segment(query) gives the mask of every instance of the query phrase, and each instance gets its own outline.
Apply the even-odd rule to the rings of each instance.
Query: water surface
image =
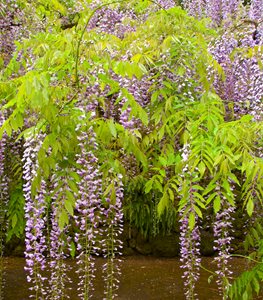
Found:
[[[122,275],[120,281],[119,295],[117,299],[122,300],[184,300],[183,288],[182,271],[180,268],[180,262],[178,258],[169,259],[138,256],[134,257],[127,257],[123,258],[122,267]],[[5,276],[6,280],[4,292],[4,299],[9,300],[29,300],[28,285],[26,281],[26,274],[24,270],[25,259],[21,258],[5,258],[6,272]],[[196,289],[200,300],[217,300],[222,299],[218,296],[215,280],[208,284],[208,278],[211,274],[202,269],[200,279]],[[70,292],[70,299],[75,300],[79,299],[77,295],[77,286],[78,278],[74,271],[75,267],[75,262],[69,259],[68,265],[72,267],[70,274],[73,280],[72,289]],[[233,276],[236,276],[247,268],[247,260],[235,257],[232,261]],[[97,275],[95,283],[95,291],[93,299],[99,300],[103,300],[103,282],[101,276],[101,272],[97,271]],[[215,264],[212,258],[203,258],[202,261],[203,266],[211,270],[215,270]],[[100,270],[103,263],[103,259],[97,259],[96,263],[98,270]]]

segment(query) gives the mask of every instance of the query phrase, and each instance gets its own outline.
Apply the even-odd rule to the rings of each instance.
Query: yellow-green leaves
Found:
[[[198,166],[198,168],[201,178],[202,178],[205,172],[206,168],[206,167],[203,161],[201,161]]]
[[[60,212],[59,210],[58,223],[60,230],[63,230],[64,227],[69,224],[69,219],[67,211],[64,209],[63,208]]]
[[[213,203],[213,207],[215,214],[219,212],[221,208],[221,200],[220,196],[217,195],[214,199]]]
[[[126,76],[131,79],[134,75],[135,76],[140,79],[143,75],[144,73],[142,69],[139,64],[126,61],[120,61],[116,62],[112,62],[112,68],[115,73],[124,77],[126,77]]]
[[[247,202],[246,206],[246,210],[249,216],[251,217],[253,213],[254,209],[254,203],[253,198],[249,198],[249,200]]]
[[[194,229],[195,225],[195,213],[192,211],[191,211],[188,218],[189,226],[189,230],[192,231]]]
[[[110,119],[108,123],[109,129],[113,137],[116,138],[117,136],[117,132],[116,127],[112,119]]]

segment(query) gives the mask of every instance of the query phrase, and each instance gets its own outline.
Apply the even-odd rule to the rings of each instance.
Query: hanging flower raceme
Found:
[[[167,9],[171,8],[175,6],[175,1],[171,0],[157,0],[154,4],[156,5],[155,3],[158,3],[163,9]],[[160,8],[159,6],[158,8]]]
[[[231,0],[227,1],[221,0],[183,0],[183,7],[187,10],[189,14],[197,18],[208,17],[212,19],[214,26],[220,26],[223,22],[225,26],[230,26],[232,18],[235,18],[238,11],[238,9],[241,4],[241,0]]]
[[[199,226],[196,224],[192,230],[189,229],[190,224],[189,223],[190,214],[194,214],[194,210],[190,210],[186,215],[184,209],[180,213],[181,220],[180,218],[180,253],[181,257],[180,260],[182,264],[181,267],[184,271],[183,276],[184,280],[185,294],[187,300],[193,299],[197,299],[197,295],[195,292],[195,285],[199,278],[200,272],[199,274],[201,260],[200,255],[200,233]],[[199,222],[198,219],[195,215],[195,223]]]
[[[1,208],[0,214],[1,220],[4,212],[5,214],[5,212],[1,210],[6,208],[4,208],[5,206],[6,198],[8,195],[8,181],[7,177],[5,173],[5,152],[7,139],[7,135],[4,133],[0,141],[0,206],[1,204],[0,210]],[[5,120],[3,113],[0,112],[0,127],[2,126]]]
[[[0,298],[1,300],[3,296],[4,276],[4,264],[3,257],[4,245],[6,226],[7,228],[6,219],[6,214],[8,198],[8,178],[5,171],[5,162],[6,138],[7,138],[6,134],[3,134],[2,138],[0,141]],[[5,119],[3,113],[0,112],[0,128],[3,124]]]
[[[111,176],[112,181],[107,189],[109,191],[105,198],[105,202],[103,210],[104,217],[104,221],[102,230],[103,240],[102,239],[103,256],[108,260],[103,266],[105,289],[104,291],[105,297],[104,299],[113,299],[117,297],[117,292],[119,285],[119,281],[118,277],[121,275],[120,264],[121,260],[117,257],[122,255],[121,249],[123,248],[123,243],[120,239],[120,236],[123,231],[123,214],[122,210],[123,192],[123,187],[122,176],[120,173],[117,177]],[[114,174],[109,173],[110,176]]]
[[[81,131],[78,138],[81,153],[77,155],[77,162],[80,166],[80,168],[77,172],[80,177],[78,184],[79,191],[78,198],[76,202],[76,207],[77,213],[75,216],[76,223],[79,230],[75,235],[75,240],[79,253],[77,256],[77,262],[78,268],[77,272],[79,276],[79,296],[83,299],[88,299],[92,296],[93,288],[93,283],[95,268],[95,260],[94,255],[98,255],[98,249],[97,245],[99,233],[99,229],[101,214],[101,175],[98,166],[98,160],[93,151],[97,149],[95,134],[91,127],[88,131],[84,130]]]
[[[214,82],[214,86],[217,93],[228,105],[232,102],[234,110],[234,116],[238,118],[243,115],[248,113],[254,116],[254,120],[260,120],[262,117],[262,101],[261,101],[263,94],[263,72],[260,66],[260,61],[263,54],[255,47],[257,42],[253,40],[253,31],[250,30],[246,35],[245,33],[239,41],[236,39],[232,33],[226,33],[219,39],[215,42],[214,46],[210,48],[210,51],[214,57],[224,70],[225,79],[223,80],[216,75]],[[253,47],[255,55],[252,57],[248,57],[243,53],[236,53],[234,57],[231,58],[232,52],[237,47],[239,42],[244,47]]]
[[[126,11],[123,11],[119,8],[112,9],[112,8],[105,6],[95,12],[94,16],[90,19],[89,28],[91,29],[95,29],[100,32],[104,32],[110,34],[115,35],[120,38],[123,38],[126,32],[134,31],[134,27],[129,24],[128,20],[133,20],[137,18],[137,17],[133,10],[126,7]],[[94,2],[90,5],[91,9],[95,9],[101,5],[104,1],[92,1]],[[125,20],[127,22],[122,22]]]
[[[263,19],[263,13],[262,4],[262,0],[252,0],[249,12],[249,17],[251,20],[255,20],[259,21]]]
[[[189,14],[197,18],[202,18],[204,15],[206,5],[206,1],[202,0],[184,0],[183,2],[183,6],[185,10],[187,10]]]
[[[181,180],[180,192],[181,196],[180,207],[181,207],[180,214],[180,252],[181,256],[180,260],[182,264],[181,267],[184,271],[183,275],[184,281],[185,291],[185,295],[187,300],[193,299],[197,299],[197,296],[195,292],[195,285],[199,277],[199,272],[201,260],[200,257],[200,232],[198,224],[198,217],[194,209],[194,201],[193,196],[196,191],[194,187],[192,187],[193,182],[192,180],[195,174],[189,174],[188,161],[189,156],[190,152],[189,145],[185,144],[182,150],[182,159],[185,165],[180,176]]]
[[[222,0],[221,3],[221,13],[222,17],[221,17],[224,22],[224,26],[229,26],[231,23],[233,18],[234,19],[235,19],[238,12],[239,5],[241,5],[241,1],[239,0],[230,0],[226,1]],[[209,15],[210,18],[213,14],[213,12],[212,15]]]
[[[230,286],[229,279],[232,272],[230,269],[230,260],[231,242],[233,238],[231,235],[233,219],[234,207],[230,205],[226,198],[223,194],[221,190],[220,184],[221,183],[217,182],[216,191],[221,200],[221,208],[216,214],[216,218],[214,222],[214,231],[215,243],[214,250],[218,252],[218,254],[215,260],[217,263],[218,269],[216,272],[218,276],[217,282],[220,291],[223,297],[223,299],[227,299],[227,290]]]
[[[50,290],[49,299],[54,300],[69,298],[67,291],[66,285],[72,282],[68,275],[68,271],[70,270],[70,266],[66,264],[65,260],[68,256],[68,253],[70,249],[71,238],[69,234],[69,227],[68,223],[69,221],[67,212],[65,209],[65,204],[67,200],[67,191],[70,190],[67,183],[68,178],[64,175],[67,174],[67,169],[65,172],[58,168],[52,178],[51,181],[53,185],[53,189],[51,192],[52,196],[51,215],[50,246],[49,244],[50,251],[49,255],[50,259],[49,267],[51,275],[50,282]],[[60,175],[60,170],[62,173]]]
[[[37,137],[30,136],[26,138],[24,146],[23,163],[23,175],[24,183],[23,187],[25,202],[25,216],[26,220],[25,237],[26,250],[25,251],[26,265],[25,270],[28,271],[27,281],[31,284],[30,290],[32,291],[31,297],[38,299],[46,299],[46,292],[44,285],[46,278],[43,274],[43,272],[46,268],[46,259],[44,253],[47,248],[44,232],[45,228],[46,219],[45,215],[46,211],[46,186],[44,181],[42,180],[41,185],[36,195],[32,195],[31,189],[33,181],[37,173],[38,166],[37,155],[41,145],[41,141],[43,140],[43,136],[39,134]]]

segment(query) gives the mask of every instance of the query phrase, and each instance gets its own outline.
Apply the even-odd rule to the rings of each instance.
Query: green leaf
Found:
[[[162,193],[163,192],[163,188],[161,184],[158,180],[155,180],[154,183],[156,188]]]
[[[201,161],[198,166],[198,168],[201,178],[202,178],[205,172],[206,168],[206,166],[203,161]]]
[[[254,286],[254,288],[257,294],[259,293],[260,289],[260,285],[256,277],[253,277],[252,281]]]
[[[157,210],[158,216],[161,216],[163,214],[164,210],[168,208],[169,206],[169,198],[167,194],[168,193],[164,193],[162,197],[157,206]]]
[[[249,216],[251,217],[253,213],[254,209],[254,203],[252,198],[249,198],[248,203],[247,201],[246,209]]]
[[[67,199],[71,204],[73,207],[75,204],[75,198],[72,192],[68,190],[66,190],[66,195]]]
[[[221,200],[219,196],[215,196],[217,197],[214,199],[213,205],[214,211],[215,213],[219,212],[219,211],[221,207]]]
[[[65,200],[65,207],[68,213],[72,216],[74,215],[74,210],[72,204],[72,202],[68,200]]]
[[[73,259],[75,257],[76,249],[75,243],[72,241],[71,240],[70,247],[70,254]]]
[[[159,160],[162,166],[167,166],[167,160],[163,157],[159,156]]]
[[[69,222],[69,220],[67,212],[63,209],[62,210],[59,216],[58,223],[60,229],[63,230],[66,224],[67,225]]]
[[[171,201],[174,201],[174,193],[172,189],[168,188],[167,190],[170,197]]]
[[[69,180],[68,179],[68,184],[72,191],[73,192],[78,193],[79,191],[77,184],[73,181]]]
[[[114,188],[114,183],[113,182],[109,184],[104,192],[104,195],[108,195],[108,194],[112,193],[112,191]]]
[[[111,134],[114,135],[112,136],[116,138],[117,137],[117,133],[115,125],[112,119],[108,122],[108,124]]]
[[[248,292],[246,291],[245,291],[242,296],[242,300],[249,300]]]
[[[208,283],[210,284],[213,280],[214,279],[214,275],[210,275],[208,278]]]
[[[188,222],[189,220],[189,230],[192,231],[194,229],[195,225],[195,216],[194,212],[190,212]]]
[[[166,175],[166,173],[164,169],[159,169],[159,172],[162,177],[165,177]]]
[[[12,228],[14,228],[16,226],[18,219],[16,214],[14,214],[12,218]]]
[[[198,216],[202,219],[202,213],[198,206],[194,205],[194,209]]]
[[[216,192],[215,192],[211,194],[206,201],[207,206],[214,198],[217,194]]]

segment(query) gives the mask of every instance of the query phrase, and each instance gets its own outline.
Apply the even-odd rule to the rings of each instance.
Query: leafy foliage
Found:
[[[79,195],[80,176],[83,165],[76,162],[76,158],[89,151],[93,152],[91,164],[95,164],[102,179],[102,210],[108,211],[110,228],[116,229],[113,224],[118,208],[115,201],[122,199],[122,175],[125,195],[124,206],[124,218],[146,235],[173,230],[179,220],[188,222],[185,228],[190,238],[208,208],[212,206],[215,216],[223,211],[225,206],[236,207],[238,194],[243,208],[251,218],[262,209],[263,188],[262,183],[263,166],[262,153],[263,121],[243,112],[236,116],[234,99],[226,99],[225,93],[220,93],[220,87],[228,85],[229,67],[233,65],[231,59],[238,57],[240,62],[252,62],[254,66],[259,65],[254,56],[263,46],[254,46],[249,49],[233,49],[227,53],[228,63],[222,62],[208,50],[222,32],[211,28],[209,19],[196,20],[179,7],[175,6],[166,10],[162,1],[102,1],[97,7],[90,1],[80,1],[78,8],[73,1],[51,1],[33,3],[21,1],[19,8],[24,13],[19,18],[27,30],[15,43],[15,49],[11,58],[1,57],[0,65],[7,66],[0,72],[0,90],[2,111],[7,116],[0,130],[0,136],[18,137],[20,141],[30,135],[37,137],[39,133],[43,134],[43,142],[33,160],[37,162],[30,189],[34,202],[40,192],[42,181],[46,182],[53,192],[45,198],[48,206],[56,208],[55,220],[61,232],[69,227],[76,214],[76,199]],[[8,240],[14,235],[21,236],[25,227],[22,169],[21,156],[17,152],[9,165],[11,179],[7,217],[9,221]],[[247,237],[248,244],[254,248],[258,263],[252,270],[243,274],[228,291],[232,299],[249,299],[254,291],[258,294],[262,275],[262,228],[257,225]],[[89,138],[94,147],[79,144],[79,132],[89,132],[94,132],[93,139]],[[114,245],[107,240],[105,244],[111,247],[110,259],[115,256]],[[28,16],[33,16],[31,29],[35,26],[36,30],[31,33]],[[118,182],[120,196],[116,197],[116,186]],[[107,286],[113,299],[113,286]],[[71,240],[71,253],[76,251]],[[113,261],[109,260],[109,267],[113,267]],[[111,278],[114,273],[107,271]],[[119,222],[122,216],[119,212]],[[58,247],[63,248],[63,242]]]

